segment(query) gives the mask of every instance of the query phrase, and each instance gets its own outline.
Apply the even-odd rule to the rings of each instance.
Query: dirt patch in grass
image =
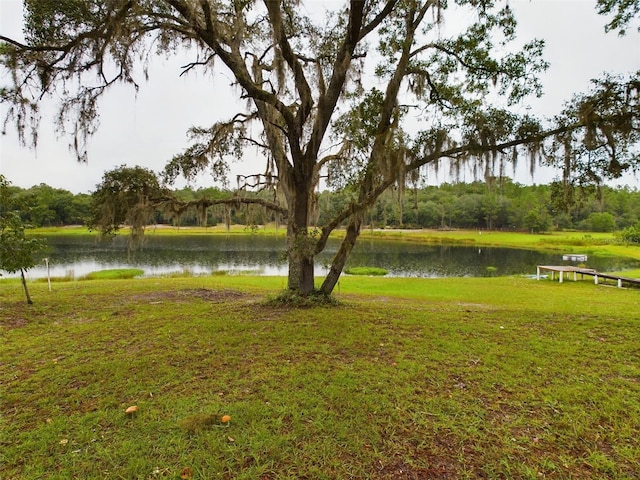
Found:
[[[259,296],[233,290],[214,290],[202,288],[196,289],[188,289],[154,292],[143,295],[136,295],[131,299],[148,301],[150,303],[175,302],[182,302],[191,301],[195,299],[213,303],[220,303],[237,300],[242,300],[253,301],[260,298]]]
[[[27,318],[20,315],[12,316],[3,311],[5,310],[0,307],[0,326],[9,329],[19,328],[25,326],[28,322]],[[11,309],[13,311],[20,307],[16,307]]]

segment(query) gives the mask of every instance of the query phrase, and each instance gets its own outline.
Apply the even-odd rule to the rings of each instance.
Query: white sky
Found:
[[[76,192],[91,192],[100,181],[104,172],[122,164],[143,166],[159,171],[173,155],[182,151],[187,145],[186,132],[191,125],[208,126],[221,119],[230,117],[235,102],[228,86],[231,82],[230,75],[222,70],[213,77],[194,74],[179,78],[180,68],[189,57],[155,60],[149,82],[142,85],[137,97],[130,87],[111,92],[103,99],[99,111],[102,124],[98,132],[89,142],[89,164],[78,164],[68,147],[69,138],[57,138],[53,132],[53,108],[44,104],[42,109],[45,114],[41,126],[38,148],[33,150],[19,145],[15,129],[8,125],[6,133],[0,137],[0,172],[14,184],[25,188],[42,183]],[[544,76],[545,95],[541,100],[532,99],[530,103],[535,113],[549,117],[560,111],[563,102],[570,99],[573,93],[587,90],[591,79],[599,76],[604,72],[627,74],[640,69],[640,33],[630,28],[624,38],[613,32],[604,34],[605,18],[596,14],[595,0],[510,0],[510,5],[519,20],[518,35],[524,42],[536,37],[546,39],[546,58],[552,66]],[[0,0],[0,32],[7,37],[21,38],[21,0]],[[538,169],[533,181],[523,164],[514,179],[522,183],[546,183],[553,179],[553,172]],[[258,173],[265,167],[254,160],[253,165],[237,165],[231,173]],[[638,186],[638,179],[629,175],[619,183]],[[204,178],[195,186],[206,186],[208,178]],[[441,176],[438,180],[447,181],[451,179]],[[0,107],[3,119],[6,110]]]

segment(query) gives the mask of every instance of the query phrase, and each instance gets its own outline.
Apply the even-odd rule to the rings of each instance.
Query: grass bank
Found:
[[[52,292],[38,282],[31,287],[35,305],[25,306],[18,282],[0,282],[0,477],[4,479],[67,478],[389,479],[574,478],[631,479],[640,471],[640,334],[637,317],[640,292],[577,282],[558,283],[517,278],[447,279],[343,278],[338,293],[342,307],[298,309],[265,307],[264,299],[284,286],[281,278],[231,276],[165,279],[161,278],[57,283]],[[125,409],[135,404],[139,411],[126,415]],[[232,417],[228,424],[217,420],[224,415]]]
[[[564,253],[579,253],[630,257],[640,259],[640,246],[623,244],[618,241],[614,233],[590,232],[555,232],[535,234],[518,232],[463,230],[448,231],[444,230],[367,230],[362,233],[362,238],[376,238],[434,244],[451,244],[532,249],[544,251],[560,251]]]

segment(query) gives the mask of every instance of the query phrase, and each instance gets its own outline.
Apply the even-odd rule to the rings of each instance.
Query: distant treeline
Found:
[[[586,191],[578,190],[566,191],[558,184],[531,186],[518,184],[506,179],[490,184],[479,182],[446,184],[425,187],[390,190],[380,197],[376,204],[367,212],[366,223],[376,228],[460,228],[471,229],[543,231],[572,229],[588,231],[614,231],[630,227],[640,221],[640,191],[626,187],[602,187],[598,190]],[[19,201],[23,222],[36,227],[86,224],[91,215],[92,199],[91,194],[76,194],[42,184],[28,189],[12,186],[12,198]],[[262,224],[274,221],[274,216],[260,209],[241,207],[235,208],[222,207],[208,209],[206,216],[207,226],[221,223]],[[345,206],[353,194],[346,190],[339,192],[323,191],[317,195],[317,225],[321,224]],[[228,197],[231,192],[215,188],[193,190],[189,188],[175,191],[176,196],[187,202],[205,197]],[[186,226],[202,224],[203,212],[195,210],[183,212],[179,220],[160,213],[156,213],[155,223],[179,223]]]

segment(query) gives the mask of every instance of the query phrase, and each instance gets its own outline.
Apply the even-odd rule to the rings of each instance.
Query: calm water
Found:
[[[147,237],[141,250],[129,254],[126,237],[119,237],[109,241],[99,241],[93,236],[52,237],[48,240],[51,250],[48,255],[52,276],[72,275],[78,277],[97,270],[130,267],[140,268],[148,275],[187,271],[197,274],[219,271],[246,272],[263,275],[287,275],[287,267],[283,253],[285,246],[285,238],[253,235],[190,235],[185,236]],[[377,240],[360,240],[356,246],[346,266],[371,266],[387,269],[392,276],[432,277],[534,274],[538,265],[553,265],[572,264],[562,260],[562,254],[547,254],[534,251],[499,248],[448,246],[436,246]],[[618,271],[640,267],[640,262],[623,258],[591,257],[586,262],[588,267],[603,271]],[[331,241],[316,263],[316,275],[324,274],[339,241]],[[31,278],[47,276],[44,261],[41,265],[27,272]]]

